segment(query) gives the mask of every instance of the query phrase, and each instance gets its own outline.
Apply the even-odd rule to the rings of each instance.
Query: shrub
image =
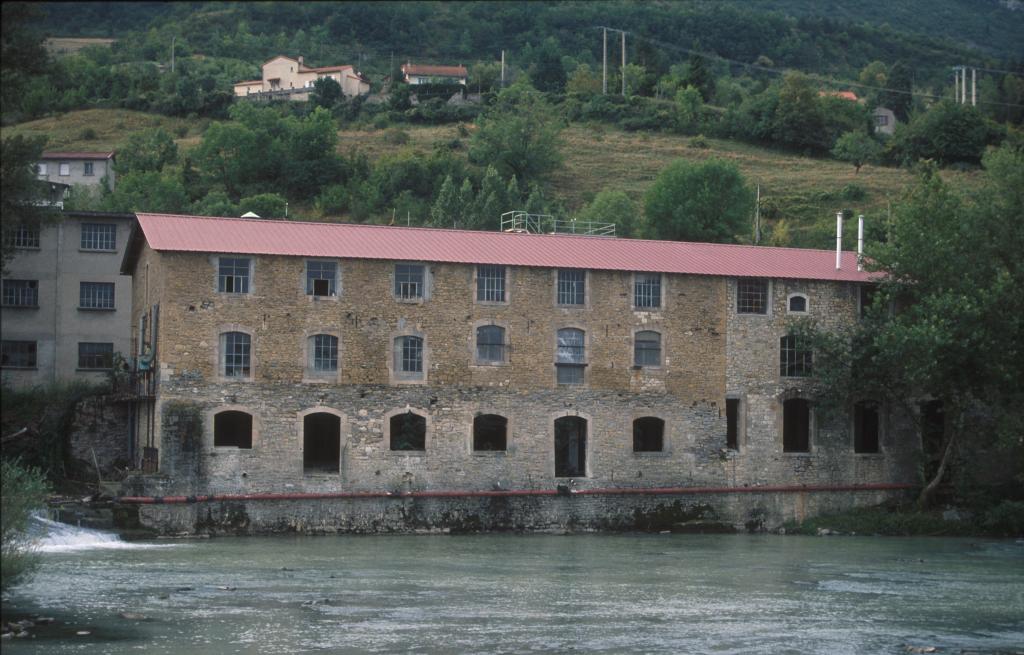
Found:
[[[708,149],[710,146],[706,138],[702,135],[697,135],[689,140],[688,146],[691,148],[700,149]]]
[[[1024,502],[1020,501],[1004,500],[986,512],[983,522],[985,528],[993,534],[1018,537],[1024,536]]]
[[[410,137],[407,132],[399,128],[391,128],[386,130],[383,136],[384,142],[393,145],[405,145],[410,141]]]
[[[79,135],[79,140],[95,140],[97,137],[97,133],[95,129],[91,127],[87,127],[82,130]]]
[[[23,466],[18,460],[0,460],[0,528],[0,588],[6,589],[20,581],[36,567],[38,562],[32,553],[25,532],[32,511],[43,506],[49,490],[42,472],[37,469]]]

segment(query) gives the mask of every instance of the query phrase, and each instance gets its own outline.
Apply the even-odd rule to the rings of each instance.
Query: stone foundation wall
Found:
[[[89,477],[95,476],[97,462],[102,474],[106,476],[119,468],[123,468],[129,464],[129,407],[127,403],[115,403],[104,397],[83,399],[75,408],[75,417],[69,437],[70,457],[78,468]]]

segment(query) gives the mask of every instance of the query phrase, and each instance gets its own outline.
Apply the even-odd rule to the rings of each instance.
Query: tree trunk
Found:
[[[941,482],[947,468],[959,430],[960,420],[960,410],[951,403],[943,402],[944,413],[943,440],[942,452],[938,469],[932,478],[921,491],[917,500],[918,508],[923,510],[929,505],[932,495]]]

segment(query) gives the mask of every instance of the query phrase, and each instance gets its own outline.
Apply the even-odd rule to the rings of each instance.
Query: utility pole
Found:
[[[176,36],[172,36],[171,59],[171,72],[173,73],[175,69],[175,46]]]
[[[961,100],[962,104],[966,104],[966,67],[961,67]]]
[[[972,103],[971,101],[972,106],[976,106],[976,70],[978,69],[972,67],[972,82],[971,97]]]
[[[760,238],[760,215],[759,211],[760,203],[760,185],[758,184],[756,188],[755,224],[755,232],[754,237],[755,245],[759,244]]]
[[[505,88],[505,50],[501,50],[501,77],[500,84],[501,88]]]
[[[602,88],[602,94],[607,96],[607,28],[603,28],[603,65]]]
[[[621,34],[622,44],[622,96],[625,97],[626,95],[626,70],[625,72],[626,64],[626,32],[622,30]]]
[[[959,92],[959,68],[954,66],[954,89],[955,103],[958,104],[960,103]]]

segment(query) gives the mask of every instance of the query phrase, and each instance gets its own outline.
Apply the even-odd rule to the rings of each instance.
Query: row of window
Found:
[[[58,163],[58,176],[70,176],[70,163]],[[94,176],[94,162],[83,162],[83,176]],[[37,171],[40,176],[44,176],[48,175],[49,169],[49,165],[46,163],[37,163]]]
[[[38,280],[33,280],[4,279],[2,283],[2,307],[14,307],[35,308],[39,307]],[[113,282],[80,282],[79,309],[94,310],[115,310],[115,286]]]
[[[584,383],[584,372],[587,364],[585,331],[575,328],[557,330],[555,364],[558,385],[578,385]],[[243,332],[232,331],[221,334],[221,374],[225,377],[247,378],[251,376],[252,349],[251,336]],[[424,379],[424,337],[416,335],[395,336],[393,347],[393,371],[400,377],[407,379]],[[496,325],[484,325],[476,328],[475,360],[477,364],[496,365],[507,363],[510,346],[506,339],[506,328]],[[329,334],[318,334],[308,337],[307,346],[308,358],[307,367],[310,374],[334,376],[338,370],[339,338]],[[785,377],[799,377],[812,375],[812,352],[795,336],[785,336],[780,339],[780,376]],[[653,368],[662,366],[662,341],[660,332],[645,330],[634,334],[633,365],[638,368]]]
[[[80,249],[87,251],[116,251],[116,224],[100,223],[81,223],[80,240]],[[12,248],[31,249],[38,249],[40,245],[40,227],[36,225],[28,225],[21,224],[4,229],[3,236],[5,246]]]
[[[33,369],[37,367],[37,342],[33,341],[3,340],[0,344],[0,366],[7,368],[20,368]],[[109,370],[113,368],[113,343],[91,342],[78,342],[78,363],[77,368],[83,370]]]
[[[304,469],[308,472],[337,472],[340,458],[341,420],[335,413],[317,412],[305,416],[303,420],[303,445]],[[586,418],[566,415],[554,421],[555,474],[559,477],[586,476],[586,450],[589,425]],[[410,409],[391,415],[387,422],[386,437],[390,451],[425,452],[427,448],[427,418],[422,412]],[[809,453],[810,445],[811,423],[809,401],[791,398],[783,403],[783,452]],[[253,448],[253,416],[245,411],[227,410],[214,415],[214,447],[249,449]],[[496,414],[479,414],[473,418],[470,443],[473,452],[504,452],[508,450],[509,434],[509,418]],[[854,408],[854,452],[869,454],[879,452],[879,423],[877,405],[859,402]],[[632,452],[637,453],[666,453],[665,420],[654,415],[635,418],[632,423]],[[736,412],[728,412],[728,435],[736,434]],[[727,438],[727,448],[736,449],[736,443],[729,443]]]

